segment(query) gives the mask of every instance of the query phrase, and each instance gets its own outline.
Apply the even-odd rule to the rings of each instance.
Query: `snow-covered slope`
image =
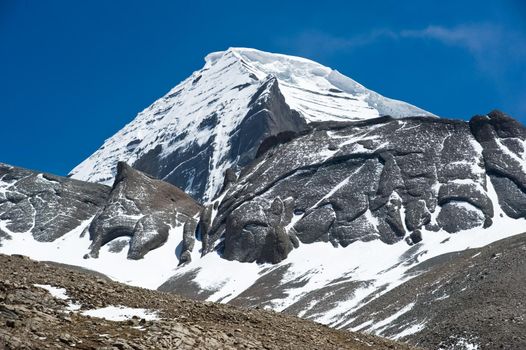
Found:
[[[25,254],[40,260],[51,260],[90,268],[127,283],[213,301],[272,308],[342,328],[364,330],[397,338],[408,337],[429,327],[424,318],[405,319],[423,304],[409,301],[380,313],[368,308],[422,272],[422,263],[449,253],[477,247],[526,231],[526,127],[498,110],[466,121],[437,118],[411,105],[387,99],[328,68],[305,59],[246,49],[232,49],[206,56],[206,66],[158,100],[73,171],[73,176],[90,182],[53,176],[0,164],[0,252]],[[203,206],[168,183],[156,180],[136,170],[141,170],[176,185],[203,202]],[[93,182],[110,183],[116,177],[113,188]]]
[[[225,170],[235,167],[245,155],[233,139],[263,138],[295,126],[283,125],[278,129],[262,130],[262,135],[248,134],[240,125],[249,118],[264,118],[256,112],[272,108],[265,106],[252,113],[255,99],[268,99],[269,89],[262,93],[270,79],[277,78],[278,87],[273,93],[282,95],[287,105],[294,110],[307,122],[334,120],[361,120],[386,115],[400,117],[431,114],[409,104],[383,97],[336,71],[307,59],[242,48],[232,48],[226,51],[209,54],[205,59],[206,63],[202,69],[197,71],[143,111],[131,122],[109,139],[91,156],[72,170],[70,175],[76,179],[107,184],[111,184],[115,175],[117,161],[123,161],[137,168],[176,185],[200,201],[211,200],[221,187]],[[275,113],[269,117],[275,122]]]

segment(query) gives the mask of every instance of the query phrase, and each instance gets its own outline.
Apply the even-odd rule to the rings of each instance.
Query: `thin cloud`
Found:
[[[526,54],[526,38],[523,33],[492,24],[469,24],[449,28],[442,26],[429,26],[420,30],[403,30],[398,33],[398,37],[404,38],[429,39],[438,41],[445,45],[461,47],[469,51],[477,61],[481,68],[492,74],[500,74],[504,72],[508,65],[523,64]]]
[[[493,25],[483,24],[479,24],[475,25],[463,25],[451,28],[440,26],[429,26],[424,29],[416,30],[402,30],[399,35],[400,37],[413,38],[434,39],[450,45],[457,45],[465,47],[472,51],[479,51],[485,48],[488,44],[493,45],[497,44],[498,40],[501,35],[501,30]]]
[[[523,67],[526,61],[526,36],[525,31],[491,23],[472,23],[453,26],[432,25],[418,29],[406,29],[395,31],[386,28],[382,28],[348,37],[336,36],[327,33],[316,31],[306,31],[295,37],[279,41],[282,46],[292,49],[298,54],[314,58],[333,55],[339,52],[348,52],[370,45],[374,45],[386,40],[397,41],[406,40],[433,41],[446,46],[455,47],[465,50],[472,56],[477,67],[485,76],[493,81],[497,90],[503,99],[513,106],[511,112],[526,115],[526,103],[521,101],[526,94],[526,87],[515,82],[526,81],[526,71]]]
[[[522,62],[526,56],[526,35],[522,32],[487,23],[475,23],[449,27],[433,25],[420,29],[407,29],[396,31],[384,28],[374,30],[366,33],[362,33],[348,37],[337,36],[318,31],[305,31],[295,37],[280,40],[279,44],[291,46],[298,52],[305,54],[331,54],[341,51],[346,51],[374,44],[381,40],[389,39],[393,40],[410,39],[435,40],[445,45],[462,47],[466,49],[475,56],[494,57],[506,56],[506,61],[513,60],[517,62]]]
[[[434,40],[446,45],[460,47],[470,52],[478,67],[486,76],[492,80],[503,101],[511,107],[510,113],[517,114],[518,118],[526,115],[526,104],[523,99],[526,95],[526,87],[516,82],[526,82],[526,71],[524,67],[526,60],[526,36],[523,31],[515,30],[492,24],[469,24],[450,28],[441,26],[429,26],[421,30],[406,30],[399,32],[399,37],[427,40]]]
[[[317,56],[333,54],[340,51],[344,51],[369,45],[374,43],[383,38],[390,38],[394,39],[398,37],[398,34],[388,29],[378,29],[367,33],[359,34],[349,37],[344,37],[336,36],[323,32],[310,30],[303,32],[292,38],[284,38],[279,40],[278,44],[285,47],[292,47],[298,54],[308,56]]]

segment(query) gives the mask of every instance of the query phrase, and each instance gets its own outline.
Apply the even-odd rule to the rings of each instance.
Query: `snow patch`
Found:
[[[6,230],[11,236],[12,240],[3,240],[0,249],[0,253],[7,254],[22,254],[39,261],[53,261],[65,264],[80,266],[103,274],[114,280],[131,285],[151,289],[155,289],[175,273],[179,261],[175,253],[177,247],[182,240],[183,225],[170,229],[167,242],[160,247],[149,252],[143,259],[137,260],[127,259],[127,249],[115,253],[110,251],[112,245],[106,244],[100,249],[99,258],[83,259],[84,255],[90,252],[91,242],[88,235],[81,236],[82,232],[88,227],[92,219],[83,222],[76,228],[52,242],[39,242],[34,239],[30,232],[16,233]],[[5,225],[0,221],[1,228],[5,230]]]
[[[140,308],[134,308],[123,306],[108,306],[103,308],[88,310],[81,312],[82,315],[87,316],[105,319],[111,321],[125,321],[136,317],[150,321],[155,321],[160,319],[157,312],[151,310]]]
[[[43,284],[34,284],[35,287],[41,288],[46,290],[55,298],[61,300],[70,300],[70,298],[67,294],[67,293],[66,289],[49,285]],[[67,306],[66,309],[68,311],[76,311],[80,309],[82,305],[70,301]]]

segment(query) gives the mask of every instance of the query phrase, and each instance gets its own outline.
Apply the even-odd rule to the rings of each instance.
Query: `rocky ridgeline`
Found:
[[[119,237],[129,237],[128,258],[138,259],[166,242],[170,228],[185,224],[180,263],[188,263],[193,249],[201,249],[202,254],[217,250],[227,259],[245,262],[276,263],[286,259],[289,252],[301,243],[324,242],[344,247],[358,240],[366,241],[378,239],[389,245],[405,238],[409,245],[422,241],[422,230],[454,233],[473,228],[486,228],[493,224],[495,206],[499,205],[510,218],[526,218],[526,171],[523,157],[526,146],[526,127],[500,112],[493,112],[486,116],[474,117],[470,122],[424,117],[394,119],[386,117],[356,122],[327,122],[310,124],[309,129],[281,132],[262,141],[253,161],[237,174],[233,169],[226,172],[221,199],[204,208],[177,187],[151,177],[121,162],[112,188],[4,165],[0,166],[0,219],[5,223],[5,231],[0,230],[0,242],[15,233],[29,231],[37,241],[53,241],[85,222],[92,242],[90,256],[97,258],[100,247]],[[282,104],[266,99],[264,105],[254,104],[254,108]],[[197,238],[203,246],[196,247]]]
[[[200,231],[205,253],[218,248],[226,259],[246,262],[275,263],[285,260],[289,252],[301,243],[329,242],[335,246],[346,246],[357,240],[365,241],[379,239],[389,245],[405,238],[409,244],[418,243],[422,238],[421,230],[436,231],[443,229],[451,234],[472,228],[492,226],[495,205],[500,205],[506,214],[513,218],[526,218],[526,171],[523,158],[526,146],[526,128],[515,120],[499,112],[493,112],[486,116],[474,117],[470,122],[424,117],[393,119],[388,117],[360,122],[339,123],[333,122],[313,124],[311,130],[285,143],[266,144],[267,151],[242,171],[237,181],[229,180],[220,202],[213,204],[218,207],[215,219],[211,221],[210,210],[204,210],[201,219]],[[492,199],[492,187],[496,192],[497,199]]]
[[[6,222],[5,228],[12,232],[31,232],[35,240],[43,242],[48,242],[56,239],[79,226],[82,222],[94,216],[104,205],[111,189],[107,186],[79,181],[5,165],[0,163],[0,219]],[[2,237],[9,238],[9,234],[0,228],[0,245]]]
[[[194,221],[193,217],[201,210],[200,205],[178,188],[165,182],[155,179],[140,172],[121,162],[118,166],[118,173],[108,199],[103,209],[94,219],[89,228],[92,241],[91,256],[96,257],[101,246],[121,236],[131,236],[128,253],[128,259],[140,259],[149,251],[163,245],[168,238],[170,228],[181,225],[189,221]]]
[[[0,255],[0,349],[88,349],[123,350],[162,349],[378,349],[413,349],[413,347],[371,336],[334,330],[315,323],[284,315],[261,310],[249,310],[223,305],[185,300],[175,295],[126,286],[97,276],[87,276],[85,272],[47,263],[40,263],[21,256],[10,256]],[[157,312],[160,319],[147,321],[137,317],[118,322],[83,315],[82,311],[114,305],[149,309]],[[34,284],[65,288],[70,301],[55,298],[46,290]],[[76,311],[66,311],[69,302],[75,302],[81,308]]]
[[[113,187],[90,183],[0,164],[0,220],[6,221],[5,230],[0,229],[0,243],[14,234],[30,232],[35,240],[43,242],[53,241],[84,224],[86,228],[82,235],[89,234],[92,241],[91,252],[86,257],[97,257],[100,247],[119,237],[130,237],[128,259],[140,259],[151,250],[163,245],[167,240],[170,228],[189,222],[190,227],[195,220],[194,216],[200,212],[201,206],[177,187],[155,179],[130,167],[123,163],[119,163],[117,176]]]

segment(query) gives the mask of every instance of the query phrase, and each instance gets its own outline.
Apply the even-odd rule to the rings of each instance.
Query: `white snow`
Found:
[[[162,147],[161,158],[176,152],[183,153],[193,144],[203,145],[213,136],[212,155],[208,160],[211,173],[204,200],[212,200],[222,184],[224,171],[235,164],[225,160],[230,148],[230,133],[238,126],[249,111],[247,103],[261,86],[271,77],[277,78],[280,89],[288,105],[299,112],[309,122],[325,120],[362,120],[388,114],[397,117],[412,115],[431,115],[430,113],[403,102],[385,98],[331,69],[308,59],[271,53],[245,48],[231,48],[226,51],[209,54],[205,59],[205,66],[175,87],[164,96],[138,114],[136,118],[113,136],[105,141],[101,148],[71,171],[71,175],[77,179],[108,184],[112,183],[118,160],[132,164],[139,158],[156,147]],[[200,123],[215,113],[219,123],[211,129],[199,127]],[[169,173],[174,173],[184,164],[180,164]],[[186,186],[187,191],[191,189],[192,180]],[[259,98],[265,98],[264,92]]]
[[[34,284],[35,287],[41,288],[46,290],[55,298],[61,300],[70,300],[70,298],[67,294],[67,293],[66,289],[59,287],[55,287],[50,285],[42,284]],[[67,311],[76,311],[80,309],[82,305],[69,301],[68,306],[66,308]]]
[[[345,248],[335,248],[329,244],[321,242],[301,245],[292,251],[286,260],[276,265],[260,265],[223,260],[215,252],[200,259],[194,259],[192,263],[176,270],[176,276],[191,271],[196,273],[195,280],[202,288],[215,291],[207,300],[227,302],[240,294],[254,283],[260,277],[286,265],[290,265],[280,284],[299,279],[307,282],[303,285],[287,290],[284,297],[272,300],[272,309],[280,311],[285,309],[312,291],[329,285],[338,279],[344,278],[348,280],[363,281],[363,285],[352,293],[347,300],[340,301],[331,310],[308,317],[316,321],[344,328],[349,327],[349,323],[340,324],[342,319],[349,319],[353,312],[358,310],[369,302],[415,276],[406,273],[409,269],[422,262],[437,256],[452,252],[481,247],[498,240],[524,232],[526,221],[508,218],[499,206],[495,206],[494,224],[487,229],[479,228],[470,229],[457,234],[450,234],[444,231],[434,232],[423,230],[423,241],[416,246],[410,247],[403,241],[390,245],[385,244],[378,240],[367,242],[356,241]],[[496,203],[496,194],[490,181],[488,181],[488,196]],[[313,301],[301,312],[302,315],[317,304]],[[422,325],[411,330],[421,329]],[[406,254],[411,249],[413,254]]]
[[[62,300],[68,300],[69,298],[67,295],[66,289],[58,287],[55,287],[50,285],[34,284],[35,287],[38,287],[47,290],[54,298]]]
[[[90,310],[82,311],[81,314],[85,316],[88,316],[105,319],[111,321],[125,321],[133,318],[134,316],[140,318],[144,319],[148,321],[154,321],[160,319],[157,312],[151,310],[140,308],[134,308],[118,305],[120,306],[109,306],[102,308]]]
[[[449,347],[447,348],[441,347],[437,350],[446,350],[463,348],[463,350],[479,350],[481,346],[477,344],[472,342],[472,340],[469,340],[461,338],[459,339],[458,339],[454,347]]]
[[[158,312],[141,308],[133,308],[119,305],[117,306],[109,306],[102,308],[82,311],[81,315],[106,319],[112,321],[124,321],[130,319],[135,316],[147,320],[159,320]],[[46,290],[55,298],[61,300],[70,300],[70,299],[65,288],[57,287],[44,284],[34,284],[35,287],[41,288]],[[70,301],[66,309],[68,311],[80,311],[81,305]]]
[[[425,322],[421,322],[423,323],[419,323],[413,324],[409,326],[396,335],[397,336],[392,337],[392,339],[397,340],[413,334],[415,334],[421,331],[425,328],[426,324]]]
[[[384,329],[394,321],[404,314],[408,312],[414,307],[415,303],[410,303],[399,310],[390,316],[378,322],[376,322],[367,330],[371,331],[376,332],[380,335],[383,329]]]
[[[5,221],[0,221],[0,227],[12,236],[12,240],[3,240],[0,249],[0,253],[7,254],[22,254],[41,261],[53,261],[66,264],[79,266],[99,272],[117,281],[146,288],[155,289],[174,273],[179,262],[175,252],[182,239],[182,226],[175,227],[170,230],[168,241],[162,246],[148,253],[143,259],[137,260],[127,259],[127,248],[118,253],[110,253],[108,244],[102,247],[98,258],[83,259],[84,255],[90,251],[89,247],[91,243],[87,234],[80,238],[82,232],[90,223],[91,219],[83,222],[80,226],[53,242],[39,242],[34,240],[30,232],[20,233],[10,231],[5,228]]]

